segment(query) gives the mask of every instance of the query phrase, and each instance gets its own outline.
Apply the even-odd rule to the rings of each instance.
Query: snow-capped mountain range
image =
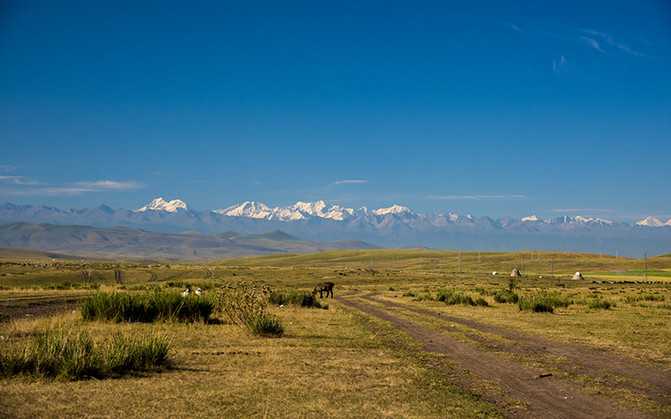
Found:
[[[320,218],[341,221],[369,216],[382,216],[391,214],[408,219],[426,217],[420,214],[415,213],[405,206],[395,205],[390,207],[373,210],[363,207],[356,209],[342,207],[338,205],[328,204],[322,200],[314,202],[298,202],[291,206],[271,208],[265,204],[249,201],[222,209],[213,210],[214,213],[231,217],[243,217],[268,220],[289,221],[307,220],[311,218]],[[592,224],[613,225],[613,221],[600,218],[587,218],[580,216],[571,217],[567,215],[555,218],[542,220],[535,215],[523,217],[520,221],[524,223],[573,224]],[[137,210],[138,212],[155,211],[175,212],[188,210],[186,203],[178,199],[166,201],[162,198],[156,198],[152,202]],[[635,225],[653,227],[671,226],[671,218],[665,223],[656,218],[650,216],[635,223]],[[475,219],[470,215],[461,216],[451,213],[432,216],[439,218],[446,218],[450,223],[462,219],[471,220]]]
[[[416,245],[448,250],[518,251],[530,249],[618,254],[641,257],[646,251],[648,255],[671,253],[671,220],[664,222],[650,216],[633,225],[597,218],[574,217],[566,215],[549,219],[542,219],[533,215],[521,219],[480,217],[450,213],[438,214],[420,214],[400,205],[377,209],[361,208],[348,208],[324,202],[298,202],[292,205],[272,208],[262,203],[250,201],[220,209],[201,211],[191,210],[183,200],[158,198],[138,209],[114,209],[102,204],[96,208],[62,209],[45,206],[18,205],[9,203],[0,205],[0,224],[18,221],[64,225],[87,225],[97,227],[113,227],[122,226],[167,233],[193,231],[205,234],[216,234],[227,231],[233,231],[243,234],[257,234],[272,230],[279,230],[303,239],[336,242],[342,240],[360,240],[391,248]]]

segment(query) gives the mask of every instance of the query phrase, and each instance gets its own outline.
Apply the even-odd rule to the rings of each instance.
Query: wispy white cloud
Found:
[[[75,183],[76,186],[93,191],[100,190],[129,190],[141,188],[142,186],[141,184],[134,182],[121,182],[109,180],[100,180],[102,181],[88,182],[79,182]]]
[[[16,196],[37,196],[76,195],[85,193],[89,193],[111,191],[123,191],[144,188],[143,184],[136,182],[123,182],[108,180],[92,181],[84,181],[63,185],[46,185],[42,183],[31,181],[24,181],[22,176],[0,176],[0,181],[8,181],[15,187],[7,187],[0,189],[0,193]]]
[[[584,29],[583,32],[589,35],[596,36],[604,40],[607,44],[620,50],[631,55],[642,57],[646,57],[646,55],[634,50],[628,46],[622,43],[618,42],[611,36],[605,33],[593,30],[588,29]],[[598,46],[599,44],[592,40]],[[604,52],[603,50],[599,49],[600,51]]]
[[[430,195],[429,197],[430,199],[445,200],[469,200],[492,199],[523,199],[527,197],[524,195]]]
[[[581,40],[582,39],[587,42],[589,46],[598,51],[605,54],[605,51],[602,49],[601,48],[598,42],[592,38],[581,36]]]
[[[556,50],[554,54],[556,58],[552,59],[552,69],[555,74],[562,76],[573,74],[583,77],[587,76],[576,69],[580,68],[580,61],[576,59],[577,55],[573,54],[572,50],[576,45],[582,48],[588,48],[601,54],[605,57],[624,55],[635,57],[650,57],[638,49],[618,40],[614,36],[602,31],[586,28],[577,28],[555,27],[547,25],[521,24],[508,24],[511,29],[520,34],[536,40],[544,40],[549,48],[562,48]],[[650,45],[645,41],[640,41],[639,46],[647,45],[649,50]],[[572,57],[572,66],[567,65],[567,57]]]
[[[561,55],[559,59],[553,59],[553,71],[558,74],[561,75],[566,75],[569,71],[569,69],[565,55]]]
[[[336,185],[345,184],[352,184],[367,183],[370,181],[368,180],[340,180],[335,182]]]
[[[9,182],[18,185],[36,185],[37,183],[36,181],[28,180],[24,179],[26,178],[22,176],[0,176],[0,181]]]

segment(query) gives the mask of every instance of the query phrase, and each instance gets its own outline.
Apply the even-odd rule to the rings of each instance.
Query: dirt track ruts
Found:
[[[460,368],[479,378],[493,383],[504,391],[491,391],[474,388],[470,389],[485,399],[501,406],[508,416],[581,417],[646,417],[646,413],[625,407],[615,399],[592,394],[583,390],[578,382],[565,380],[555,376],[541,377],[548,371],[528,366],[510,356],[505,356],[471,343],[464,342],[448,334],[413,321],[386,309],[378,308],[351,298],[339,296],[335,298],[349,306],[387,321],[397,328],[423,344],[427,351],[444,354]],[[479,331],[500,336],[515,343],[510,345],[499,341],[495,350],[517,355],[535,358],[550,355],[568,360],[559,364],[549,362],[548,366],[558,368],[574,374],[586,375],[603,381],[603,377],[611,377],[611,385],[617,381],[616,387],[636,391],[666,406],[670,405],[671,374],[635,361],[597,352],[585,347],[557,342],[462,318],[439,314],[430,310],[414,308],[406,305],[364,295],[363,298],[390,308],[399,308],[444,320],[448,323],[458,323]],[[452,379],[464,386],[477,387],[477,383],[464,376],[455,375]],[[526,411],[510,407],[510,399],[519,400],[526,404]],[[643,385],[628,380],[614,380],[612,375],[643,381]]]

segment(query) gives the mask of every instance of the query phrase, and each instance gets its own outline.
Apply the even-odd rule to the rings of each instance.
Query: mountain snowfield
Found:
[[[313,217],[340,221],[365,216],[371,214],[378,215],[395,214],[399,215],[403,214],[416,215],[408,208],[397,205],[387,208],[383,208],[371,211],[364,207],[358,209],[346,208],[336,205],[327,204],[322,200],[309,203],[300,201],[293,205],[285,207],[279,207],[271,208],[262,203],[257,203],[253,201],[249,201],[223,209],[215,210],[213,212],[221,215],[283,221],[289,221],[306,220]]]
[[[161,197],[155,199],[147,205],[137,210],[139,212],[149,211],[150,210],[155,211],[159,211],[176,212],[179,210],[188,210],[186,203],[181,200],[177,199],[167,202]]]
[[[670,219],[665,223],[654,217],[650,216],[648,216],[648,217],[636,223],[636,225],[643,226],[654,227],[671,226],[671,219]]]

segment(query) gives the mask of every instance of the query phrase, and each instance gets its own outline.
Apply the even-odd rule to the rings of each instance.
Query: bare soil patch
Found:
[[[647,417],[648,413],[626,406],[618,399],[597,395],[586,391],[578,381],[566,379],[566,376],[585,375],[615,388],[625,388],[667,407],[671,404],[671,374],[636,361],[602,353],[580,346],[557,342],[470,320],[441,314],[425,309],[418,309],[405,305],[369,296],[361,297],[383,305],[387,308],[374,307],[354,298],[341,296],[335,298],[349,306],[389,322],[395,327],[423,344],[427,351],[445,355],[458,365],[458,371],[435,362],[435,367],[446,369],[449,379],[480,395],[486,400],[501,406],[509,416],[518,417],[540,416],[555,417]],[[467,343],[449,334],[448,329],[454,322],[481,332],[497,335],[513,342],[498,340],[488,340],[482,343],[482,337],[475,334],[468,335],[478,343]],[[445,333],[392,312],[397,307],[423,315],[445,320]],[[540,361],[540,367],[532,367],[522,362],[525,357]],[[563,377],[547,372],[556,368],[566,372]]]

